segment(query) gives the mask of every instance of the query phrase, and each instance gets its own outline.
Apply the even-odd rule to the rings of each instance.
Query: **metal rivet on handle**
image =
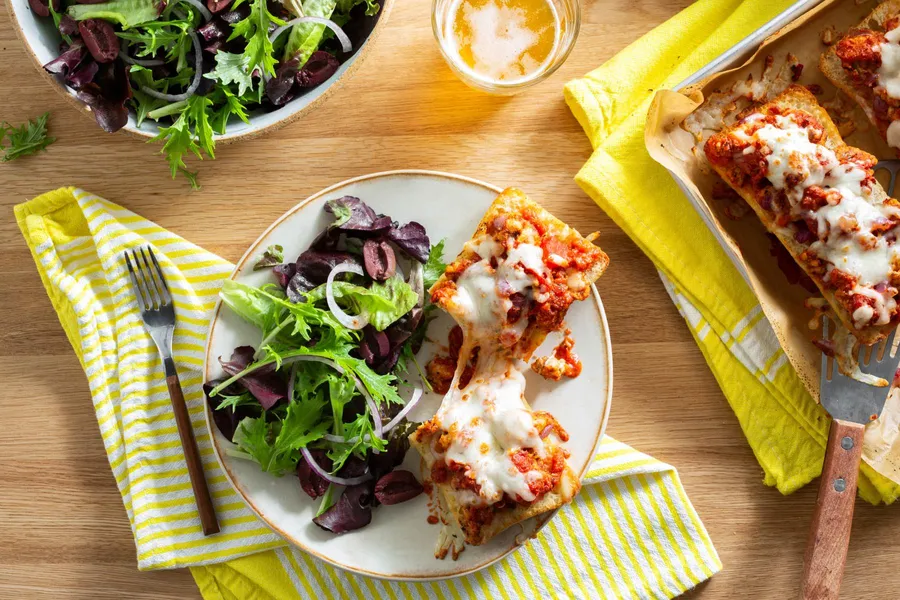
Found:
[[[846,450],[849,450],[853,448],[854,444],[853,440],[850,436],[846,436],[842,438],[841,443],[841,447]]]
[[[846,487],[846,482],[843,478],[839,478],[834,481],[834,489],[839,493],[845,492]]]

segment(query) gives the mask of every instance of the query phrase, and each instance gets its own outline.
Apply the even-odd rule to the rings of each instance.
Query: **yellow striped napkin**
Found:
[[[74,188],[56,190],[15,208],[16,216],[55,309],[87,374],[101,432],[134,534],[140,569],[190,566],[203,596],[209,600],[244,598],[501,598],[562,597],[673,598],[714,574],[722,567],[710,539],[686,495],[674,469],[608,437],[601,443],[580,496],[520,551],[475,575],[433,583],[396,583],[349,574],[293,548],[263,525],[229,486],[214,457],[204,422],[201,371],[208,318],[221,283],[233,267],[227,262],[115,204]],[[202,535],[157,352],[142,327],[121,259],[122,250],[147,243],[153,245],[174,295],[178,319],[174,339],[175,358],[223,533],[207,538]]]
[[[565,99],[590,139],[595,151],[575,180],[654,262],[667,290],[686,321],[731,406],[765,474],[765,484],[776,486],[783,493],[791,493],[820,474],[830,419],[806,391],[779,344],[756,299],[708,228],[663,167],[655,163],[646,152],[643,131],[654,91],[675,86],[791,5],[795,0],[701,0],[641,38],[590,74],[566,84]],[[900,493],[899,487],[864,463],[859,482],[859,495],[871,502],[893,502]]]

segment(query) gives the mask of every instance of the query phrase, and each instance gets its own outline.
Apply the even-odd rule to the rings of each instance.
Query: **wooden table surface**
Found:
[[[587,0],[580,39],[567,63],[547,82],[514,98],[496,98],[472,91],[456,80],[441,59],[431,34],[430,0],[398,0],[387,25],[359,71],[323,105],[298,122],[262,138],[220,148],[218,160],[201,165],[202,191],[192,193],[183,181],[172,181],[157,148],[125,134],[108,136],[66,102],[41,77],[10,26],[5,8],[0,11],[0,118],[16,123],[50,109],[52,134],[58,138],[47,154],[0,165],[0,383],[0,598],[199,598],[188,570],[138,573],[129,525],[103,449],[84,376],[43,291],[35,267],[13,219],[12,206],[49,189],[75,184],[119,203],[229,259],[235,260],[266,226],[294,203],[330,184],[365,173],[405,168],[452,171],[502,185],[518,185],[580,231],[598,230],[612,263],[600,284],[612,330],[615,365],[615,395],[608,433],[679,468],[684,485],[717,547],[725,569],[688,596],[699,598],[784,598],[795,596],[815,493],[813,485],[787,498],[762,484],[762,474],[733,415],[685,325],[668,298],[651,263],[572,181],[590,153],[589,143],[563,102],[562,83],[586,72],[688,4],[688,0]],[[896,599],[900,585],[900,507],[874,507],[858,502],[843,591],[845,598]],[[641,289],[642,303],[635,303],[633,289]]]

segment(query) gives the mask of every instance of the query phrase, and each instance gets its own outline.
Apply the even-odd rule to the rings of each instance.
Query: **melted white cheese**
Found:
[[[877,314],[876,325],[887,324],[896,305],[895,299],[872,289],[875,285],[888,281],[895,262],[900,259],[900,249],[883,236],[872,235],[872,226],[900,213],[896,208],[882,203],[873,194],[872,187],[862,184],[868,174],[862,167],[852,164],[842,164],[831,149],[809,141],[809,129],[799,126],[791,117],[777,116],[775,125],[767,123],[751,136],[741,133],[743,139],[759,139],[767,148],[767,178],[776,189],[785,190],[794,218],[814,219],[818,227],[818,240],[810,245],[810,250],[830,264],[828,271],[837,268],[859,278],[851,293],[874,299],[876,305],[873,310],[857,309],[852,316],[857,327],[864,327]],[[840,198],[829,199],[829,203],[814,211],[804,210],[799,206],[806,189],[815,184],[830,192],[837,191]],[[788,175],[800,175],[800,184],[788,186]],[[842,227],[854,221],[857,228],[848,232]],[[746,120],[751,123],[760,119],[762,115],[753,115]]]
[[[482,259],[467,268],[456,282],[457,290],[451,301],[453,316],[475,330],[475,337],[482,338],[497,337],[500,330],[509,331],[504,338],[511,346],[521,337],[525,327],[520,322],[507,326],[507,314],[512,305],[509,296],[515,292],[529,296],[535,286],[535,277],[529,271],[542,274],[547,271],[543,261],[543,252],[540,247],[522,243],[509,250],[505,260],[496,260],[503,252],[503,247],[488,235],[469,242],[469,248],[476,252]],[[491,259],[495,260],[496,267],[491,266]]]
[[[481,259],[468,267],[456,281],[456,290],[447,307],[465,332],[465,341],[454,381],[436,416],[442,430],[452,433],[450,444],[443,456],[444,460],[465,464],[468,472],[480,487],[479,495],[467,490],[454,490],[457,497],[462,504],[494,504],[507,495],[529,502],[536,498],[528,485],[545,475],[539,471],[519,472],[509,456],[520,448],[532,449],[539,458],[546,455],[545,445],[534,425],[533,415],[524,398],[525,379],[521,371],[526,367],[511,357],[504,347],[511,347],[521,338],[529,322],[524,316],[512,324],[507,324],[507,314],[512,305],[509,297],[514,291],[534,299],[538,282],[536,275],[547,274],[542,248],[522,242],[507,249],[487,235],[469,242],[467,247],[478,254]],[[456,384],[461,370],[468,361],[469,348],[480,347],[476,373],[465,388],[459,389]]]
[[[491,504],[500,501],[505,494],[529,502],[535,499],[527,483],[543,476],[539,471],[521,473],[512,462],[509,453],[520,448],[532,448],[542,456],[544,445],[534,425],[532,415],[524,399],[525,378],[512,361],[500,360],[491,368],[477,375],[465,389],[452,391],[442,404],[437,416],[443,429],[454,432],[451,443],[445,454],[446,459],[467,465],[467,471],[480,487],[480,497],[473,494],[460,494],[461,501],[470,504],[484,502]]]
[[[877,71],[879,85],[884,88],[889,96],[896,99],[900,99],[900,26],[886,33],[885,36],[887,42],[879,45],[881,56],[881,65]]]

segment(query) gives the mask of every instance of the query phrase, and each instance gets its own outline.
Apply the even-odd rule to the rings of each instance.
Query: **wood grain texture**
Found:
[[[184,452],[190,480],[204,535],[208,536],[219,532],[220,530],[210,492],[205,477],[199,451],[178,375],[174,374],[166,377],[166,382],[173,408],[178,432]],[[171,365],[170,358],[166,358],[166,365]]]
[[[838,598],[849,546],[865,428],[862,424],[834,420],[830,428],[817,499],[806,548],[800,596],[802,600],[834,600]]]
[[[581,35],[567,63],[546,82],[512,99],[487,96],[463,86],[443,63],[431,34],[430,0],[402,0],[360,70],[325,104],[296,123],[263,138],[220,148],[217,161],[201,164],[203,191],[191,193],[183,182],[172,182],[156,148],[128,135],[106,135],[49,89],[8,25],[5,6],[0,11],[0,103],[3,119],[15,122],[52,110],[51,131],[58,139],[45,155],[0,165],[0,383],[0,421],[0,599],[179,599],[200,597],[187,570],[138,573],[130,528],[103,449],[85,379],[49,303],[11,212],[14,204],[61,185],[78,185],[119,203],[233,262],[279,214],[306,196],[338,181],[370,172],[402,168],[444,169],[501,185],[516,185],[580,231],[597,231],[612,264],[599,283],[612,330],[615,366],[615,396],[608,433],[678,467],[686,491],[710,532],[725,569],[688,597],[710,599],[793,597],[800,583],[804,546],[817,492],[811,486],[787,498],[762,484],[763,475],[727,403],[649,261],[573,182],[573,175],[590,155],[590,144],[563,102],[561,85],[585,73],[688,4],[690,0],[586,0]],[[893,600],[900,583],[900,510],[859,504],[841,592],[846,599]]]

